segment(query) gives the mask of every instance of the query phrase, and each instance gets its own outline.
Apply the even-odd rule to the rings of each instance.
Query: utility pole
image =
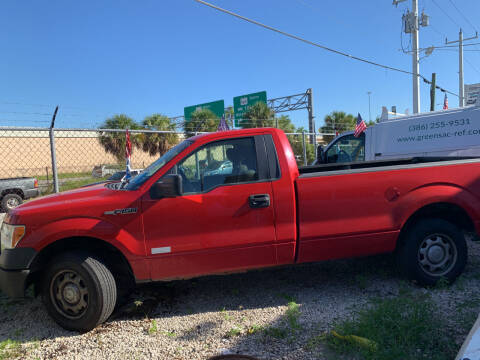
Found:
[[[432,73],[431,87],[430,90],[430,111],[434,111],[435,109],[435,99],[436,81],[436,73]]]
[[[446,38],[445,44],[449,44],[458,43],[459,45],[459,107],[463,107],[464,105],[464,81],[463,74],[464,76],[463,69],[463,41],[471,40],[473,39],[477,39],[478,37],[478,31],[474,37],[466,38],[468,39],[463,39],[463,34],[462,29],[460,29],[459,34],[459,40],[452,41],[448,42]]]
[[[420,109],[420,94],[419,87],[420,83],[419,72],[419,26],[428,26],[429,20],[428,16],[422,12],[421,17],[418,16],[418,0],[412,0],[412,11],[406,11],[408,12],[401,17],[404,25],[404,32],[412,34],[412,68],[413,102],[413,113],[419,113]],[[400,3],[407,0],[393,0],[393,4],[397,6]]]
[[[412,74],[413,86],[413,113],[419,113],[420,109],[419,76],[419,55],[418,51],[419,45],[418,22],[418,4],[417,0],[412,0],[413,23],[412,42],[412,51],[413,49],[412,58],[412,68],[413,76]]]
[[[371,105],[370,96],[372,92],[370,91],[368,91],[367,94],[368,94],[369,104],[369,120],[371,123]]]

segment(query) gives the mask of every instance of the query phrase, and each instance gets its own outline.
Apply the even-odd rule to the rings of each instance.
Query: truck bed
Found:
[[[409,158],[397,159],[377,160],[358,162],[338,163],[324,164],[299,167],[299,172],[302,177],[304,175],[310,177],[318,173],[326,172],[363,169],[394,167],[405,168],[411,165],[425,164],[427,166],[436,166],[439,162],[451,164],[458,162],[463,164],[463,161],[472,162],[480,161],[480,158],[474,157],[413,157]]]

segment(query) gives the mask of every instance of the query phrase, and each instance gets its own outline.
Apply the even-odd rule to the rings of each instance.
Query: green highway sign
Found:
[[[265,90],[261,92],[253,93],[245,95],[239,96],[233,98],[234,110],[235,123],[235,127],[239,127],[239,120],[243,119],[244,115],[251,106],[258,102],[262,102],[266,104],[267,102],[267,95]]]
[[[191,116],[196,110],[207,109],[211,110],[218,118],[221,118],[224,114],[224,100],[220,100],[212,102],[206,103],[190,106],[184,108],[184,115],[185,121],[189,121],[191,118]]]

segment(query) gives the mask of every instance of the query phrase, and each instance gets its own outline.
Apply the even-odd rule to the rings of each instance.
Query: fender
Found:
[[[145,247],[142,233],[140,229],[138,234],[132,234],[116,225],[101,219],[82,217],[63,219],[46,224],[33,230],[24,240],[20,242],[20,246],[25,247],[32,247],[38,252],[54,242],[65,238],[85,236],[102,240],[116,247],[130,262],[145,257]]]
[[[413,189],[403,196],[400,197],[399,202],[393,211],[393,220],[397,228],[401,229],[412,215],[417,211],[425,206],[436,203],[449,203],[454,204],[463,209],[474,222],[478,220],[475,214],[480,214],[480,202],[478,198],[467,189],[451,183],[429,183]]]

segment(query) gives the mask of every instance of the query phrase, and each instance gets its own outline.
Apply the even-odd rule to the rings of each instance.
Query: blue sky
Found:
[[[317,128],[322,125],[324,116],[334,110],[342,110],[369,118],[367,91],[371,91],[372,118],[380,114],[382,105],[396,105],[399,112],[412,108],[412,81],[410,76],[381,69],[345,58],[279,35],[208,8],[192,0],[82,1],[61,0],[39,1],[27,0],[23,1],[5,0],[0,3],[0,126],[46,126],[56,104],[60,105],[57,127],[96,127],[107,117],[117,113],[124,113],[140,121],[147,115],[158,112],[172,117],[183,114],[184,106],[224,99],[226,105],[232,105],[234,96],[265,90],[270,98],[300,93],[312,87]],[[401,33],[401,16],[412,3],[408,0],[396,7],[388,0],[353,1],[317,0],[210,0],[215,4],[254,19],[336,49],[377,62],[411,71],[411,56],[400,51],[402,36],[404,48],[409,46],[409,35]],[[419,0],[419,10],[429,14],[431,26],[420,29],[420,46],[443,45],[446,38],[457,39],[460,25],[468,38],[480,27],[480,2],[476,0]],[[458,94],[458,52],[450,49],[435,51],[420,63],[420,72],[430,79],[432,71],[437,73],[437,84]],[[465,83],[480,83],[480,45],[468,47],[465,53]],[[307,127],[307,111],[303,110],[288,113],[297,125]],[[421,83],[421,112],[429,110],[429,85]],[[457,97],[449,96],[450,107],[458,105]],[[437,103],[443,103],[443,94],[437,92]]]

